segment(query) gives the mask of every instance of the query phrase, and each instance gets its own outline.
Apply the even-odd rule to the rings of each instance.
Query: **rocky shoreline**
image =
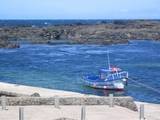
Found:
[[[63,43],[72,44],[112,44],[127,43],[129,39],[130,40],[160,40],[160,21],[153,20],[130,20],[126,21],[121,20],[111,23],[103,23],[87,25],[88,24],[80,24],[62,25],[38,26],[4,26],[0,27],[0,48],[16,48],[20,47],[19,42],[24,41],[25,41],[36,44],[36,43],[47,44],[65,44]]]

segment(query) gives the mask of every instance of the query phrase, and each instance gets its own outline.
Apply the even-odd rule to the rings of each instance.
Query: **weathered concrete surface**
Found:
[[[56,109],[55,107],[50,105],[51,106],[24,106],[24,120],[55,120],[59,118],[69,118],[75,120],[80,120],[81,112],[81,106],[60,106],[60,109]],[[138,120],[139,114],[138,116],[138,112],[133,111],[123,107],[115,106],[112,108],[111,108],[107,105],[102,105],[100,106],[86,106],[86,120]],[[0,120],[18,120],[18,110],[19,106],[10,106],[9,105],[8,110],[4,111],[0,110]],[[152,120],[151,118],[150,120]]]
[[[73,106],[60,106],[60,109],[58,109],[51,105],[41,105],[39,106],[22,106],[24,107],[24,120],[57,120],[61,118],[69,118],[65,120],[80,120],[81,110],[81,106],[75,105],[77,106],[71,105]],[[107,105],[93,105],[95,106],[88,105],[90,106],[86,106],[86,120],[139,120],[139,113],[135,111],[133,111],[123,107],[115,106],[112,108]],[[136,102],[139,107],[139,104],[144,104],[145,108],[145,116],[146,120],[160,120],[160,105],[147,103],[142,103]],[[8,110],[3,110],[3,112],[0,108],[0,120],[18,120],[18,111],[19,107],[23,107],[21,106],[7,106]]]
[[[138,111],[139,109],[140,104],[144,104],[144,112],[145,118],[148,120],[152,120],[150,119],[155,120],[160,120],[160,104],[147,103],[143,102],[135,102],[138,107]]]

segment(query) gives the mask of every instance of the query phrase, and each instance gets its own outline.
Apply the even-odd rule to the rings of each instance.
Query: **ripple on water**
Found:
[[[140,86],[138,86],[130,81],[125,91],[121,92],[110,91],[90,88],[83,85],[82,80],[82,75],[88,73],[96,73],[101,67],[103,68],[107,66],[107,50],[110,54],[111,64],[119,66],[123,69],[129,71],[130,78],[137,78],[137,81],[147,84],[149,86],[159,89],[160,83],[160,73],[159,75],[160,67],[159,63],[160,59],[160,44],[152,41],[151,42],[143,41],[139,43],[138,41],[127,44],[119,45],[111,45],[107,46],[103,45],[102,46],[98,45],[33,45],[29,44],[25,45],[18,49],[10,49],[12,50],[4,49],[0,49],[0,80],[4,82],[16,83],[28,85],[38,86],[55,89],[66,90],[84,93],[94,94],[103,96],[113,92],[116,96],[123,95],[128,95],[132,96],[137,100],[151,102],[160,103],[160,96],[156,93]]]

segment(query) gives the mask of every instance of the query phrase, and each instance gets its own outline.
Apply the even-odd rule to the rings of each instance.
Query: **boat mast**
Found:
[[[108,65],[109,71],[111,69],[110,64],[109,51],[107,51],[107,57],[108,61],[107,59]]]

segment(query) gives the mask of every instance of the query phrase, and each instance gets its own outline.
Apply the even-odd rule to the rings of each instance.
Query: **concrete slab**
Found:
[[[80,120],[81,116],[81,106],[60,106],[60,109],[58,109],[53,106],[24,106],[24,120],[54,120],[60,118],[69,118],[71,119]],[[132,111],[126,108],[116,106],[113,108],[108,107],[110,106],[86,106],[86,120],[137,120],[138,118],[138,112]],[[9,105],[8,110],[4,111],[0,110],[0,120],[18,120],[18,115],[19,107],[21,106],[10,106]]]
[[[144,104],[144,112],[145,118],[149,119],[148,120],[152,119],[153,120],[160,120],[160,104],[156,104],[143,102],[136,102],[138,101],[135,102],[138,107],[138,109],[139,109],[140,104]]]

